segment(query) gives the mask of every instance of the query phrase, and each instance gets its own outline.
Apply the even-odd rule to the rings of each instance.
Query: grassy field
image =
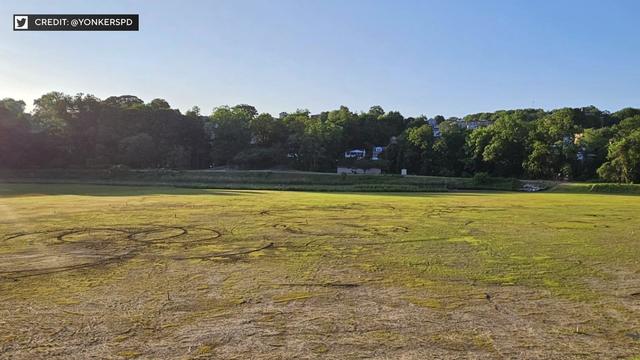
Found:
[[[632,359],[640,353],[640,197],[625,195],[487,192],[406,194],[322,193],[107,186],[0,184],[0,358],[225,358],[347,358]]]

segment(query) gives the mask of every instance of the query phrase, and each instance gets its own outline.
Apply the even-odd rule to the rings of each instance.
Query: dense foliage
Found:
[[[430,120],[425,117],[405,117],[396,111],[386,112],[379,106],[372,107],[368,112],[354,113],[346,107],[313,115],[304,109],[275,116],[259,112],[251,105],[226,106],[215,108],[210,116],[202,116],[197,106],[183,114],[160,98],[147,103],[134,96],[116,96],[101,100],[91,95],[80,94],[73,96],[51,91],[34,101],[34,111],[26,114],[24,102],[11,99],[0,100],[0,168],[104,168],[115,167],[196,169],[223,166],[252,169],[281,167],[312,171],[335,171],[336,166],[346,162],[344,151],[362,148],[369,153],[374,146],[386,147],[379,163],[386,171],[396,173],[405,168],[412,174],[451,176],[470,176],[479,173],[495,176],[552,179],[602,179],[618,182],[640,182],[640,109],[628,108],[612,113],[592,107],[559,109],[547,112],[539,109],[512,110],[467,115],[462,119],[437,116]]]

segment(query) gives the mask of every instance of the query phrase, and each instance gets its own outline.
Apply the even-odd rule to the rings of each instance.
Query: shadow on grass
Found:
[[[356,191],[337,188],[319,190],[311,186],[307,189],[303,188],[271,188],[267,186],[254,188],[235,188],[237,184],[234,184],[228,188],[220,187],[206,187],[200,186],[190,187],[183,185],[178,186],[141,184],[102,184],[42,182],[28,183],[15,183],[5,182],[0,184],[0,197],[11,197],[63,195],[94,196],[139,196],[162,195],[197,195],[230,196],[255,195],[268,191],[281,191],[320,194],[376,196],[399,197],[474,196],[486,196],[501,193],[507,194],[511,192],[483,190],[435,191],[410,191],[406,192],[398,191]]]
[[[230,196],[253,195],[259,193],[259,191],[253,190],[220,189],[192,188],[165,186],[143,185],[125,185],[113,184],[109,185],[95,184],[45,183],[0,183],[0,197],[33,196],[64,195],[95,196],[122,196],[177,195],[201,195]]]

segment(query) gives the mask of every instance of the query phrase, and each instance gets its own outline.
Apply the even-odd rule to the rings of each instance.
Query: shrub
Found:
[[[267,169],[284,162],[286,158],[283,154],[282,149],[276,148],[252,148],[240,152],[233,158],[232,163],[246,169]]]
[[[389,161],[384,159],[377,160],[365,159],[342,159],[338,162],[338,166],[342,166],[346,167],[366,169],[379,168],[386,171],[389,167]]]
[[[119,165],[114,165],[110,167],[108,171],[108,175],[112,177],[120,177],[129,173],[130,168],[126,165],[118,164]]]
[[[640,186],[633,184],[594,184],[589,187],[589,192],[604,193],[609,193],[630,194],[640,194]]]
[[[479,172],[474,174],[472,181],[474,185],[485,185],[489,183],[491,179],[490,178],[489,174],[485,172]]]

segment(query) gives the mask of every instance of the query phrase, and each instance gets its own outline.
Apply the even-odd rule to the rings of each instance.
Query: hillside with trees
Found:
[[[308,171],[335,172],[336,166],[344,160],[344,152],[353,149],[370,149],[376,146],[384,147],[379,164],[386,172],[397,173],[405,167],[410,174],[445,176],[471,176],[478,173],[486,173],[492,176],[543,179],[602,180],[625,183],[640,182],[640,109],[626,108],[613,113],[592,107],[555,109],[551,111],[536,109],[503,110],[490,113],[469,114],[463,118],[425,117],[405,117],[400,113],[373,106],[367,112],[355,113],[345,107],[316,114],[304,110],[272,116],[249,105],[220,106],[207,116],[196,107],[183,114],[159,98],[146,103],[134,95],[114,96],[102,100],[90,95],[80,94],[73,96],[51,91],[34,101],[34,110],[27,114],[24,101],[7,98],[0,101],[0,168],[18,169],[31,168],[109,168],[119,166],[138,168],[202,169],[213,167],[230,167],[242,169],[286,168]]]

